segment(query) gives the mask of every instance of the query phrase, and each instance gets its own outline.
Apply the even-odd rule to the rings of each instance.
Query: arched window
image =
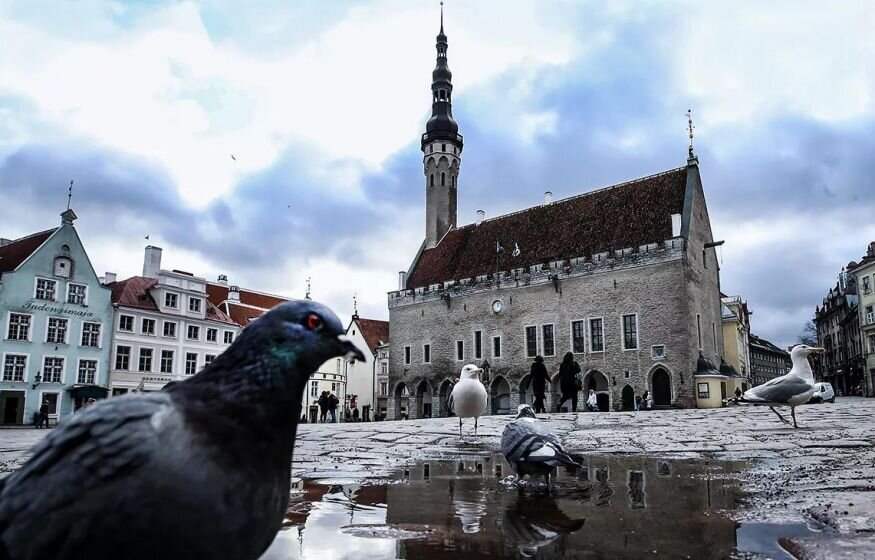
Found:
[[[430,186],[434,187],[434,174],[431,174],[430,177]]]
[[[456,185],[455,176],[455,175],[451,175],[451,185],[454,189]]]
[[[441,175],[441,186],[445,186],[446,182],[445,181],[445,172],[442,172]]]

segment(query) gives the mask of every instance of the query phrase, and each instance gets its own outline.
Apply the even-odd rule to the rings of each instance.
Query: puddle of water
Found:
[[[742,522],[737,531],[738,549],[742,551],[759,554],[774,559],[791,559],[795,558],[779,545],[779,539],[786,538],[801,537],[811,535],[814,531],[804,522],[792,523]]]
[[[728,558],[739,550],[766,555],[781,553],[776,539],[794,534],[753,523],[738,524],[723,514],[735,507],[742,494],[733,475],[742,469],[746,463],[609,456],[585,457],[584,468],[575,473],[560,471],[552,493],[539,482],[518,486],[507,479],[511,471],[500,455],[488,457],[421,463],[401,470],[388,481],[301,481],[291,500],[285,525],[261,560],[439,558],[447,557],[482,558]]]

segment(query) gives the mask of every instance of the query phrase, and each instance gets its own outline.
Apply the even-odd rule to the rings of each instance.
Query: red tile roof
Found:
[[[111,299],[113,303],[123,306],[149,310],[160,311],[149,291],[157,284],[157,279],[139,276],[135,276],[124,280],[106,284],[112,291]],[[206,314],[206,319],[212,321],[228,324],[236,324],[234,320],[207,299]],[[236,323],[245,326],[246,323]]]
[[[222,307],[234,322],[242,326],[248,325],[252,320],[256,319],[265,313],[267,310],[261,308],[238,304],[230,302],[225,302]]]
[[[252,291],[241,288],[239,292],[241,304],[248,305],[266,310],[268,310],[291,299],[279,296]],[[208,282],[206,288],[209,301],[215,305],[219,306],[228,299],[229,286]]]
[[[384,321],[358,318],[354,318],[354,323],[357,324],[360,331],[372,353],[376,351],[377,346],[381,344],[389,341],[389,321]]]
[[[481,275],[563,259],[587,256],[597,253],[661,242],[672,237],[671,214],[682,214],[686,182],[687,168],[683,167],[629,182],[483,221],[479,226],[472,224],[449,231],[435,248],[423,250],[407,281],[408,289]],[[520,255],[513,257],[515,245],[519,247]],[[496,253],[496,243],[500,243],[503,251]]]
[[[0,247],[0,273],[13,271],[42,245],[58,228],[54,228],[36,233],[20,238]]]

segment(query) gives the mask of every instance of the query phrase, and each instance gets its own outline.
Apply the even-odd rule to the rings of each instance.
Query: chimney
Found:
[[[142,276],[152,278],[157,278],[161,267],[161,262],[162,250],[160,247],[148,245],[145,249],[143,271]]]
[[[681,229],[682,219],[681,214],[671,214],[672,230],[672,237],[679,237],[681,234]]]
[[[104,277],[104,284],[109,284],[117,281],[117,274],[113,272],[105,272]]]
[[[553,203],[553,193],[550,191],[545,191],[544,196],[544,203],[545,205],[549,205]]]
[[[868,247],[867,256],[871,257],[875,257],[875,241],[874,241],[870,243]],[[2,246],[2,241],[4,240],[0,240],[0,246]]]
[[[220,274],[217,279],[217,281],[219,284],[227,286],[228,284],[228,276],[224,274]]]
[[[476,212],[477,216],[476,225],[478,226],[481,224],[485,217],[485,211],[483,210],[477,210]]]
[[[228,301],[239,302],[240,300],[240,291],[239,286],[229,286],[228,295]]]
[[[399,282],[398,289],[401,290],[405,290],[406,288],[406,277],[407,273],[404,271],[399,271],[399,276],[398,278]]]

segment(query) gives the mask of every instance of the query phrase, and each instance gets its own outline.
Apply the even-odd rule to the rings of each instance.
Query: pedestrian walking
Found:
[[[642,399],[641,395],[636,395],[635,398],[635,402],[634,407],[635,405],[635,411],[639,411],[641,409],[642,403]]]
[[[646,391],[645,394],[645,400],[646,408],[647,410],[651,410],[653,405],[653,400],[652,395],[648,392],[650,391]]]
[[[572,412],[576,412],[578,395],[578,391],[582,388],[579,376],[581,369],[578,363],[575,361],[571,352],[567,352],[564,357],[559,369],[560,389],[562,394],[556,410],[560,411],[563,404],[570,399],[572,402]]]
[[[597,412],[600,410],[597,402],[597,398],[596,394],[594,390],[590,389],[588,397],[586,403],[586,410],[590,412]]]
[[[735,392],[735,398],[737,399],[741,398],[742,394],[743,394],[740,387],[736,387]]]
[[[327,419],[328,405],[328,395],[329,395],[328,391],[323,391],[320,396],[317,402],[320,410],[319,423],[325,423]]]
[[[331,423],[337,423],[337,409],[339,405],[339,399],[331,392],[328,398],[328,406],[331,417]]]
[[[38,421],[37,428],[48,428],[49,422],[49,403],[47,399],[44,399],[41,406],[39,410],[39,417]]]
[[[531,366],[530,371],[531,378],[530,382],[534,395],[534,413],[546,413],[545,402],[546,388],[550,379],[542,356],[538,355],[535,358]]]

